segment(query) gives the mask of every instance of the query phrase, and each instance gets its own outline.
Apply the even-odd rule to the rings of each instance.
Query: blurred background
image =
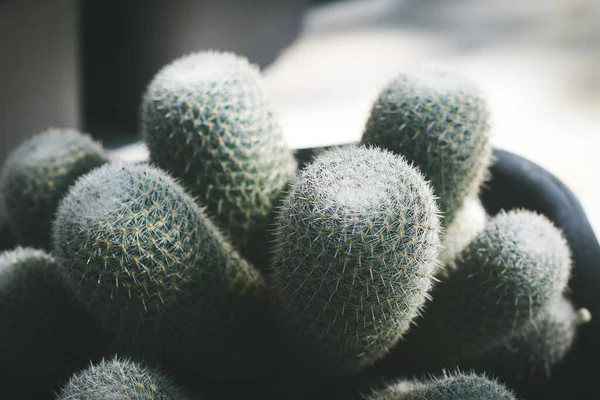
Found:
[[[185,53],[205,49],[230,50],[246,56],[264,70],[290,146],[300,148],[342,143],[359,139],[371,105],[381,86],[401,69],[425,61],[442,61],[474,79],[487,95],[493,118],[494,145],[536,161],[564,181],[579,197],[597,233],[600,229],[600,156],[596,155],[600,146],[600,0],[344,0],[332,1],[286,0],[0,0],[0,163],[23,139],[50,126],[75,127],[86,130],[109,145],[133,141],[137,132],[138,107],[143,88],[160,67]],[[134,146],[128,152],[140,152]]]

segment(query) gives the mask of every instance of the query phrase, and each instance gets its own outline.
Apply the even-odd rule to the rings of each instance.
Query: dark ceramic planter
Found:
[[[592,322],[581,329],[574,348],[570,353],[564,363],[554,370],[551,379],[545,382],[532,384],[522,390],[528,399],[575,399],[594,398],[593,393],[597,392],[597,373],[600,363],[600,245],[580,203],[570,189],[548,171],[528,160],[510,152],[494,149],[495,162],[491,168],[491,178],[480,197],[489,215],[493,215],[502,210],[521,208],[536,211],[546,216],[563,230],[572,251],[573,271],[570,283],[571,297],[577,307],[586,307],[592,314]],[[311,161],[316,154],[325,148],[307,148],[294,151],[301,169]],[[15,246],[15,241],[6,226],[0,225],[0,250],[10,249]],[[119,142],[107,147],[117,148],[130,143]],[[331,398],[337,398],[333,392]]]

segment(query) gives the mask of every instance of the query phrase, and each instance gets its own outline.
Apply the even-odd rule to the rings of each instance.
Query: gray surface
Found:
[[[77,126],[79,122],[78,109],[79,100],[78,91],[78,81],[75,0],[11,0],[0,3],[0,163],[3,163],[7,152],[16,146],[25,138],[50,126]]]
[[[359,140],[372,103],[381,87],[404,68],[428,61],[441,62],[474,80],[482,89],[488,100],[492,115],[493,142],[496,147],[514,152],[543,166],[564,181],[579,197],[596,231],[600,236],[600,187],[597,176],[600,171],[600,159],[595,154],[600,146],[600,0],[349,0],[320,7],[308,14],[304,30],[300,38],[267,72],[274,99],[280,110],[282,123],[287,140],[294,148],[329,145]]]

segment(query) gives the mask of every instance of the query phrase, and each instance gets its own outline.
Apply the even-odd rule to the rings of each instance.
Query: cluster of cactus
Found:
[[[206,51],[184,56],[161,69],[149,83],[141,101],[141,131],[150,161],[132,164],[111,159],[102,147],[80,131],[51,129],[28,140],[8,157],[0,176],[0,195],[3,213],[20,246],[0,254],[0,376],[21,385],[33,375],[51,377],[42,387],[56,399],[186,399],[232,382],[269,396],[274,377],[283,387],[276,396],[293,398],[307,388],[362,379],[364,371],[387,377],[382,388],[352,393],[368,400],[432,399],[515,399],[519,381],[548,376],[570,351],[579,330],[591,317],[585,308],[576,309],[566,294],[572,265],[569,245],[551,221],[535,212],[517,209],[488,216],[478,196],[492,161],[489,114],[486,102],[473,83],[437,66],[426,66],[399,75],[384,87],[375,101],[360,143],[323,150],[300,168],[283,135],[259,70],[243,57],[227,52]],[[473,373],[443,372],[456,368]]]
[[[463,365],[479,358],[483,352],[498,345],[508,338],[512,339],[516,333],[557,306],[557,302],[564,293],[571,269],[569,249],[560,232],[544,217],[530,211],[514,210],[499,214],[490,219],[485,228],[463,250],[454,262],[454,268],[448,273],[443,282],[432,291],[433,301],[416,329],[406,339],[410,346],[398,349],[405,357],[415,359],[413,369],[418,364],[427,369]],[[517,374],[519,368],[529,368],[528,363],[512,365],[513,372]]]

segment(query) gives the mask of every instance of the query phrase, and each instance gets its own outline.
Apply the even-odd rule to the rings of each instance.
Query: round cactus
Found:
[[[80,302],[87,305],[90,313],[103,320],[107,327],[116,330],[121,339],[123,354],[151,357],[162,357],[168,339],[181,329],[193,329],[195,342],[187,350],[196,349],[224,353],[234,346],[226,341],[229,331],[235,329],[251,331],[244,317],[262,296],[263,280],[256,270],[244,261],[223,238],[205,213],[173,178],[158,168],[143,164],[124,164],[112,163],[99,168],[79,179],[60,203],[54,225],[54,252],[61,265],[60,271],[67,286],[71,288]],[[233,304],[245,303],[245,309],[233,310]],[[199,363],[213,362],[207,357],[197,357]],[[223,318],[234,313],[239,319]]]
[[[73,374],[57,396],[56,400],[68,400],[72,399],[87,400],[129,399],[134,400],[183,400],[188,398],[169,376],[158,370],[126,358],[116,356],[109,360],[103,359],[99,362]]]
[[[75,302],[68,296],[57,278],[58,264],[54,258],[42,250],[25,247],[18,247],[0,254],[0,380],[8,384],[26,381],[36,376],[36,384],[19,388],[19,394],[25,398],[40,398],[27,393],[32,390],[51,393],[57,383],[67,379],[73,369],[85,366],[91,358],[102,356],[109,339]]]
[[[392,345],[406,332],[426,301],[432,284],[432,276],[438,267],[439,229],[438,209],[431,188],[417,169],[412,167],[401,157],[381,149],[351,146],[322,153],[304,169],[285,197],[277,218],[274,258],[271,275],[278,319],[284,332],[288,332],[286,346],[297,357],[307,357],[310,372],[335,375],[358,370],[384,356]]]
[[[484,230],[487,219],[487,214],[479,198],[474,196],[470,196],[466,198],[453,223],[445,230],[442,245],[443,249],[440,255],[440,261],[444,264],[444,268],[439,272],[446,277],[451,269],[455,267],[454,263],[456,259],[461,252],[480,232]]]
[[[472,373],[458,373],[446,374],[442,377],[423,381],[412,381],[406,380],[397,382],[381,390],[377,390],[373,393],[365,397],[365,400],[465,400],[516,400],[514,393],[504,385],[486,376]]]
[[[565,290],[571,271],[570,249],[561,232],[544,216],[525,210],[512,210],[493,216],[484,229],[459,256],[456,267],[432,293],[434,299],[416,329],[406,339],[407,347],[417,362],[431,363],[430,368],[449,367],[478,355],[508,335],[519,330],[529,321],[537,317],[545,306]]]
[[[147,145],[152,162],[181,179],[187,188],[205,204],[223,229],[229,233],[233,241],[245,254],[251,237],[268,228],[273,209],[281,193],[295,176],[297,166],[291,150],[287,148],[280,128],[264,94],[262,78],[259,69],[243,57],[227,52],[206,51],[188,55],[174,61],[159,71],[148,86],[143,98],[141,123],[144,140]]]
[[[370,143],[403,155],[410,161],[414,162],[431,182],[438,197],[440,210],[444,217],[443,223],[446,228],[451,225],[465,198],[478,192],[480,186],[487,176],[488,167],[491,161],[492,149],[489,132],[489,114],[486,103],[475,84],[454,72],[434,64],[426,64],[418,68],[408,71],[391,80],[381,91],[373,105],[362,138],[362,143]]]
[[[77,178],[96,167],[108,162],[108,157],[101,145],[93,141],[90,136],[73,129],[57,129],[51,128],[28,139],[8,155],[0,176],[0,203],[4,211],[5,218],[20,244],[40,248],[50,249],[51,226],[54,214],[61,198]]]
[[[497,345],[490,348],[475,360],[476,367],[494,374],[514,386],[522,382],[529,386],[533,380],[546,379],[551,376],[552,369],[562,361],[572,348],[579,328],[591,320],[591,314],[587,309],[583,308],[576,310],[570,300],[563,296],[559,296],[542,310],[537,317],[528,323],[521,329],[514,333]]]

